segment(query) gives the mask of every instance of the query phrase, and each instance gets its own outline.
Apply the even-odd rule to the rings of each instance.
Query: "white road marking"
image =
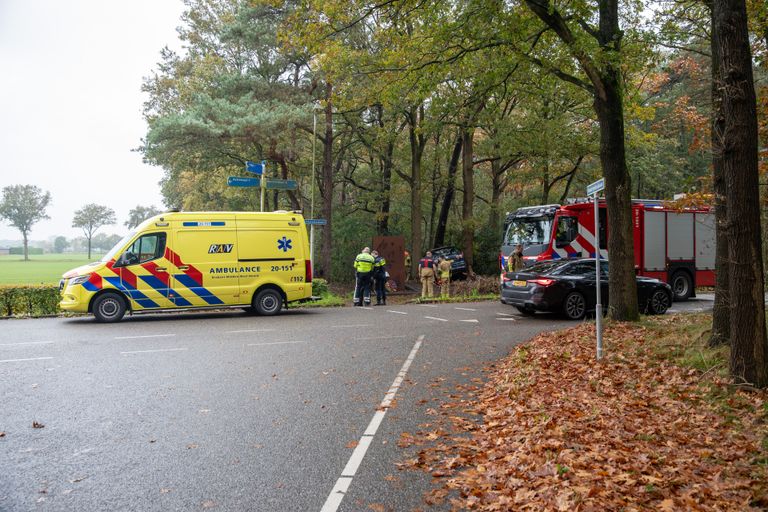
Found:
[[[50,360],[54,358],[52,357],[38,357],[36,358],[30,358],[16,359],[0,360],[0,364],[1,363],[22,362],[27,361],[46,360]]]
[[[387,312],[392,313],[406,315],[409,313],[405,312],[392,310],[387,310]]]
[[[393,335],[389,336],[382,336],[370,337],[356,338],[356,340],[369,340],[386,339],[403,338],[408,337],[405,335]]]
[[[274,329],[250,329],[248,330],[241,330],[225,331],[226,334],[243,333],[265,332],[272,332],[276,330]]]
[[[676,309],[668,309],[667,311],[671,313],[677,313],[681,311],[677,309]]]
[[[132,351],[128,351],[120,352],[121,355],[135,354],[146,353],[169,352],[178,351],[185,351],[189,348],[170,348],[168,349],[156,349],[148,350]]]
[[[0,344],[0,348],[1,347],[20,346],[29,345],[52,344],[55,342],[51,341],[42,341],[40,342],[20,342],[14,343]]]
[[[306,343],[306,341],[304,340],[300,340],[298,341],[285,341],[273,342],[257,343],[247,344],[247,346],[266,346],[270,345],[291,344],[295,344]]]
[[[427,304],[417,304],[417,306],[424,307],[436,308],[438,307],[437,305]]]
[[[349,325],[336,325],[330,326],[328,327],[337,328],[355,328],[366,327],[370,327],[373,325],[371,324],[353,324]]]
[[[419,349],[425,336],[420,334],[396,378],[362,436],[342,472],[340,477],[335,484],[320,512],[335,512],[340,505],[378,429],[381,424],[388,409]]]
[[[456,310],[469,311],[474,312],[478,310],[471,308],[458,307],[455,307]]]
[[[497,320],[502,321],[517,321],[517,319],[515,318],[497,318]]]
[[[478,323],[480,322],[476,319],[466,319],[464,320],[459,320],[462,322],[474,323]]]
[[[497,315],[508,316],[513,316],[513,315],[509,313],[497,312],[496,313]]]
[[[368,310],[373,310],[373,307],[365,306],[361,306],[363,307],[359,307],[359,309]]]
[[[438,317],[424,316],[424,318],[434,320],[446,322],[448,321],[447,319],[439,318]]]
[[[165,337],[173,337],[177,335],[175,334],[159,334],[155,335],[150,335],[128,336],[116,337],[113,339],[117,340],[138,339],[154,338]]]

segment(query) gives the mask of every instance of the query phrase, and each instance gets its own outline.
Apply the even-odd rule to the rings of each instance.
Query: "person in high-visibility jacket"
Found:
[[[385,267],[387,263],[385,258],[379,255],[379,253],[375,250],[371,253],[374,258],[373,277],[377,301],[375,305],[386,305],[386,290],[385,286],[387,281],[387,272]]]
[[[370,249],[366,246],[362,251],[355,259],[354,266],[355,270],[356,282],[354,297],[353,301],[355,306],[360,306],[364,305],[369,306],[371,302],[370,293],[374,262],[374,258],[370,253]]]
[[[419,271],[422,287],[422,298],[430,297],[434,297],[434,285],[435,275],[434,271],[435,265],[431,252],[427,251],[426,256],[419,261]]]
[[[450,286],[451,270],[452,260],[449,260],[442,256],[440,256],[438,266],[438,273],[440,280],[441,297],[450,297]]]

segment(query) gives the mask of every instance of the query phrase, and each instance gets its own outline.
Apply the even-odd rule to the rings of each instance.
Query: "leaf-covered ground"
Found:
[[[486,383],[461,390],[463,398],[428,412],[436,419],[418,434],[403,434],[399,444],[417,452],[400,467],[428,470],[440,487],[425,497],[427,504],[451,504],[451,508],[489,511],[530,510],[604,511],[609,510],[747,510],[767,507],[767,393],[734,389],[719,375],[716,357],[701,369],[677,365],[680,359],[697,351],[695,358],[706,360],[684,324],[698,321],[681,317],[667,317],[642,324],[610,324],[605,331],[606,358],[596,363],[594,328],[589,322],[565,331],[544,334],[514,349],[508,357],[490,369]]]

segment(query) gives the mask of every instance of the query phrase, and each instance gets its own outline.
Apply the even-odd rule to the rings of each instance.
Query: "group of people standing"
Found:
[[[386,305],[386,289],[385,287],[388,275],[385,267],[387,263],[385,259],[379,255],[377,251],[371,251],[369,247],[365,247],[357,256],[354,263],[356,282],[354,297],[353,301],[355,306],[367,306],[371,305],[371,287],[374,287],[377,301],[375,305]]]
[[[371,306],[371,287],[375,290],[377,306],[386,305],[386,283],[389,276],[386,267],[387,261],[375,251],[371,251],[369,247],[365,247],[355,258],[354,265],[356,282],[353,302],[355,306]],[[420,278],[422,286],[422,298],[433,297],[435,284],[438,279],[441,290],[441,297],[450,297],[451,261],[441,256],[435,261],[431,252],[428,251],[418,264]],[[406,269],[410,266],[410,255],[406,252]]]
[[[438,278],[442,297],[449,297],[450,293],[451,261],[440,255],[436,263],[430,250],[426,254],[419,262],[419,274],[422,286],[421,298],[434,297],[434,284]]]

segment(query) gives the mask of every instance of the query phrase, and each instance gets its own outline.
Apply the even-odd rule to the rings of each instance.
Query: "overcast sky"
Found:
[[[31,184],[51,192],[52,200],[47,212],[52,219],[40,221],[33,227],[30,238],[37,241],[55,235],[80,236],[82,231],[71,227],[74,211],[91,202],[110,206],[117,213],[118,225],[104,227],[100,232],[122,234],[129,210],[137,205],[163,207],[158,182],[162,176],[162,169],[143,164],[140,153],[133,152],[147,131],[142,116],[143,95],[141,91],[142,78],[149,75],[159,60],[159,52],[166,45],[178,50],[180,46],[176,32],[183,9],[182,0],[134,0],[121,2],[98,0],[0,0],[0,188],[16,184]],[[20,232],[2,220],[0,224],[0,239],[21,239]]]

